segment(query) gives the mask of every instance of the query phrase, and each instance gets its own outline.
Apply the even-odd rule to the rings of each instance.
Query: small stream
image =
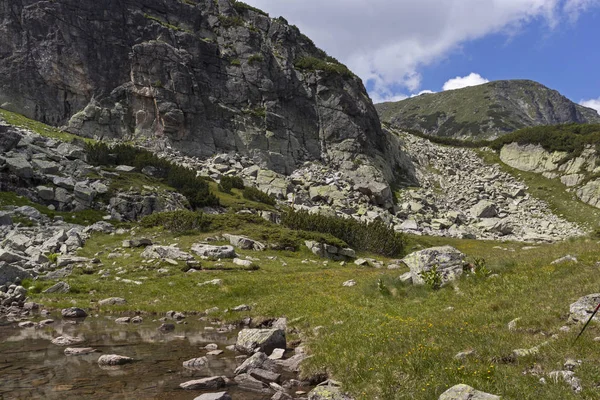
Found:
[[[199,321],[192,317],[186,318],[186,324],[177,324],[174,332],[162,333],[157,328],[162,323],[146,316],[142,324],[116,324],[113,317],[90,317],[78,322],[63,320],[60,316],[52,315],[55,323],[39,328],[19,328],[17,322],[0,321],[0,399],[171,399],[194,399],[204,391],[186,391],[179,388],[179,384],[189,380],[218,375],[223,375],[232,378],[234,370],[243,361],[234,358],[240,354],[224,348],[235,343],[238,331],[233,329],[226,332],[217,331],[218,326]],[[77,356],[64,356],[64,348],[51,343],[52,339],[62,335],[66,335],[85,338],[84,342],[70,347],[91,347],[97,349],[96,353]],[[207,368],[199,371],[186,370],[181,364],[186,360],[206,355],[207,351],[203,347],[210,343],[215,343],[225,352],[217,356],[207,356],[210,360]],[[96,362],[101,354],[117,354],[134,358],[135,363],[103,370]],[[273,396],[243,391],[234,386],[230,386],[225,389],[235,400],[256,400],[269,399]]]

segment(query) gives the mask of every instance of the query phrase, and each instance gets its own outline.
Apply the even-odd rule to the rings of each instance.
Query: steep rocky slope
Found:
[[[494,138],[521,128],[531,126],[567,123],[593,123],[600,122],[600,116],[595,110],[575,104],[555,90],[550,89],[536,82],[525,80],[493,81],[483,85],[431,94],[426,94],[393,103],[384,103],[375,105],[383,122],[387,122],[398,128],[418,130],[426,134],[461,138],[484,139]]]
[[[162,148],[171,146],[189,155],[204,157],[220,152],[238,152],[249,156],[260,165],[288,175],[306,160],[318,160],[361,176],[373,176],[391,181],[406,173],[407,164],[392,137],[382,132],[377,114],[361,81],[342,65],[315,47],[311,40],[281,18],[271,19],[264,13],[242,3],[228,0],[139,0],[82,2],[77,0],[49,1],[22,0],[0,4],[0,106],[54,126],[67,125],[69,131],[88,137],[134,141]],[[364,161],[359,169],[356,159]]]

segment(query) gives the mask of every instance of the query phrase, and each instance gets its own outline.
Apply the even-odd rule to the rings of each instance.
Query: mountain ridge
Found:
[[[436,93],[420,95],[397,102],[382,103],[375,105],[382,121],[388,123],[397,128],[418,130],[428,135],[445,136],[459,138],[492,139],[524,127],[568,123],[600,123],[600,116],[595,110],[574,103],[558,92],[532,80],[499,80],[480,85]]]

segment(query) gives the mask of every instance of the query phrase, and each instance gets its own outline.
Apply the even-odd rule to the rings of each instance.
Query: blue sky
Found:
[[[249,0],[245,1],[268,12],[274,17],[282,15],[291,23],[295,24],[319,46],[346,64],[363,79],[374,102],[397,100],[428,90],[437,91],[501,79],[531,79],[557,90],[574,101],[581,102],[600,110],[600,0]]]

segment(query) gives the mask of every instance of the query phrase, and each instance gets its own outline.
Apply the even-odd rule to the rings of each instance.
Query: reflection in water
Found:
[[[38,328],[18,328],[16,323],[0,325],[0,399],[31,399],[35,398],[56,399],[193,399],[203,393],[199,391],[184,391],[179,388],[179,384],[191,379],[216,375],[232,376],[237,365],[234,352],[226,351],[219,356],[208,356],[209,364],[205,369],[198,371],[185,370],[182,366],[183,361],[205,355],[206,351],[202,347],[209,343],[218,343],[220,350],[235,342],[237,331],[220,333],[215,330],[205,331],[200,322],[190,320],[188,324],[176,325],[175,332],[163,334],[157,330],[159,323],[147,322],[134,325],[122,325],[103,317],[91,318],[73,324],[56,317],[54,324]],[[54,345],[49,341],[61,335],[66,335],[84,338],[84,342],[72,347],[93,347],[99,352],[78,356],[64,356],[64,347]],[[137,362],[117,368],[101,369],[96,360],[103,354],[118,354],[135,358]],[[269,399],[269,396],[239,391],[235,387],[227,389],[234,399],[252,400]]]

